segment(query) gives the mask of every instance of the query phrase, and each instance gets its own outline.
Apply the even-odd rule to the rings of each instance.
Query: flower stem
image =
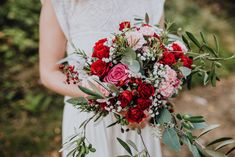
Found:
[[[140,129],[138,129],[138,133],[140,136],[142,142],[145,149],[145,151],[147,155],[147,157],[151,157],[148,150],[143,138],[142,134]]]

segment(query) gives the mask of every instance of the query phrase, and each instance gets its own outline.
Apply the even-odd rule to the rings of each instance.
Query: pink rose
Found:
[[[120,64],[115,65],[109,72],[105,78],[104,77],[104,82],[112,83],[116,85],[125,83],[125,85],[128,81],[128,71],[127,73],[128,67],[125,65],[120,63]]]

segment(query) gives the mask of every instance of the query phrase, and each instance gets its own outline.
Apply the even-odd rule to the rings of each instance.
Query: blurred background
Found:
[[[1,0],[0,3],[0,99],[0,157],[60,157],[58,151],[61,146],[61,124],[63,109],[63,97],[56,94],[46,89],[40,84],[38,70],[38,25],[40,9],[41,5],[39,0]],[[219,37],[221,46],[221,56],[228,56],[235,52],[235,0],[166,0],[166,19],[173,21],[184,30],[192,31],[198,35],[201,31],[206,33],[213,41],[212,35],[215,34]],[[224,70],[219,72],[223,79],[218,83],[217,88],[200,86],[200,80],[191,91],[185,91],[175,100],[177,112],[204,115],[210,123],[220,123],[222,127],[208,136],[204,141],[205,142],[212,137],[225,135],[235,137],[235,67],[235,61],[231,60],[224,64]],[[186,148],[177,155],[173,152],[163,146],[163,157],[192,157]]]

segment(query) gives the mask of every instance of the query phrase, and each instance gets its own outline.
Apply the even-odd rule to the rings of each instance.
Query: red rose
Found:
[[[126,28],[130,28],[131,26],[130,22],[129,21],[125,21],[119,24],[119,30],[121,31]]]
[[[165,51],[163,54],[163,56],[160,62],[160,63],[170,65],[172,65],[176,63],[176,60],[174,54],[171,52]]]
[[[188,68],[192,69],[193,60],[187,56],[182,56],[181,59],[182,63],[183,61],[183,66],[187,67]]]
[[[140,98],[138,99],[137,100],[137,107],[141,109],[141,110],[145,110],[149,108],[151,106],[152,102],[150,99],[144,99]]]
[[[105,75],[109,70],[109,64],[108,64],[105,62],[101,60],[98,60],[94,62],[91,64],[91,74],[96,75],[99,77],[104,77]]]
[[[137,91],[138,89],[139,94],[141,98],[145,98],[148,99],[149,97],[154,95],[155,91],[154,87],[150,84],[144,83],[143,83],[139,85]]]
[[[141,109],[137,107],[132,107],[134,108],[130,108],[127,113],[126,117],[128,121],[132,123],[136,122],[139,123],[145,118],[146,118],[146,116],[143,111],[142,109],[141,111]]]
[[[131,101],[133,96],[132,97],[132,92],[127,90],[123,91],[119,96],[118,99],[121,103],[120,105],[123,109],[124,108],[129,104],[130,104]]]
[[[107,58],[109,57],[110,48],[104,45],[104,43],[108,40],[105,38],[103,39],[102,39],[95,43],[94,50],[92,56],[93,57],[100,58],[98,59]]]

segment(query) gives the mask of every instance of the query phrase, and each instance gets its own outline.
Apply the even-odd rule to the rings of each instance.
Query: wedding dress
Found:
[[[150,18],[150,24],[158,24],[163,12],[164,0],[52,0],[52,4],[57,17],[57,19],[64,33],[68,40],[67,53],[72,53],[74,49],[69,42],[72,42],[78,48],[85,51],[89,55],[91,55],[93,46],[96,41],[109,35],[109,34],[118,30],[119,23],[123,21],[130,21],[135,24],[134,17],[143,18],[147,12]],[[124,148],[120,145],[116,139],[118,137],[124,140],[129,139],[133,141],[138,146],[139,150],[143,150],[143,146],[140,138],[135,131],[131,131],[123,133],[122,134],[119,126],[107,128],[113,121],[111,116],[107,116],[102,120],[96,123],[92,122],[87,127],[87,137],[96,149],[96,152],[89,155],[89,157],[115,157],[118,155],[123,155],[127,154]],[[75,133],[82,122],[91,116],[91,114],[81,112],[66,101],[70,98],[65,95],[65,103],[63,119],[63,142],[66,142],[67,138]],[[152,136],[152,132],[150,127],[145,127],[142,133],[146,144],[149,150],[151,157],[161,157],[160,143],[158,139]],[[63,157],[66,157],[67,151],[63,151]]]

